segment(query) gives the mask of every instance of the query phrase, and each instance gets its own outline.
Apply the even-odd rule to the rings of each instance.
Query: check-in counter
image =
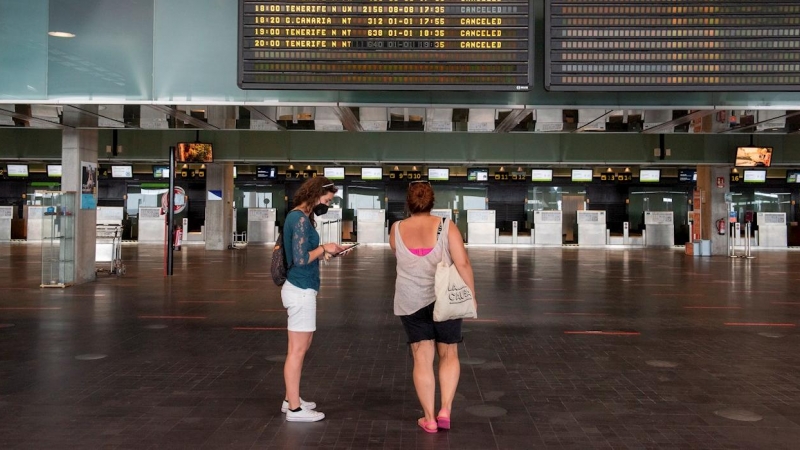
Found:
[[[645,233],[645,247],[669,247],[674,246],[674,216],[672,211],[647,211],[644,213]]]
[[[578,235],[578,244],[581,246],[599,246],[606,245],[607,241],[606,216],[606,211],[577,211]]]
[[[492,244],[496,243],[496,211],[492,210],[467,210],[467,231],[468,243],[475,244]]]
[[[758,233],[758,247],[785,248],[788,246],[788,232],[785,213],[762,213],[757,213]]]
[[[141,243],[163,243],[165,238],[165,217],[161,212],[161,208],[153,207],[139,207],[138,240]]]
[[[562,232],[562,219],[563,221],[562,211],[545,211],[539,210],[534,212],[534,244],[539,245],[562,245],[563,241]]]
[[[43,227],[43,221],[44,213],[47,207],[43,206],[35,206],[25,205],[23,212],[23,217],[26,221],[27,241],[31,241],[35,242],[50,238],[52,233],[50,227]]]
[[[434,209],[429,213],[433,216],[439,217],[446,218],[452,221],[453,219],[453,213],[452,209]]]
[[[247,213],[247,241],[251,243],[274,243],[277,238],[275,232],[276,228],[275,225],[278,211],[274,208],[248,208]]]
[[[124,207],[114,207],[98,206],[96,216],[96,225],[117,225],[121,226],[124,218]]]
[[[388,241],[388,235],[386,229],[386,216],[385,209],[358,209],[356,212],[357,226],[357,240],[361,243],[384,243]]]
[[[341,243],[343,235],[342,236],[343,216],[343,210],[339,208],[329,208],[326,214],[316,217],[316,226],[322,243],[334,242],[335,243]]]
[[[13,217],[14,207],[12,206],[2,206],[0,209],[0,241],[11,241],[11,225]]]

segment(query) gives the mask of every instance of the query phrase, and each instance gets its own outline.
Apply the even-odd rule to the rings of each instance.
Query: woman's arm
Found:
[[[321,245],[315,248],[309,248],[307,237],[310,231],[312,231],[310,222],[304,214],[293,228],[292,233],[292,256],[293,264],[299,266],[304,266],[318,259],[323,258],[327,251],[324,246]]]
[[[471,291],[475,300],[475,305],[477,310],[477,303],[474,282],[474,276],[471,264],[467,254],[461,234],[456,225],[451,220],[448,232],[449,249],[452,260],[457,269],[459,274]]]
[[[395,227],[398,226],[399,220],[398,222],[394,222],[391,227],[389,233],[389,239],[390,247],[394,253],[396,251],[395,242]]]

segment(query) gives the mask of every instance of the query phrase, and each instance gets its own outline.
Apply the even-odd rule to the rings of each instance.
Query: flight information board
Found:
[[[238,84],[243,89],[459,90],[527,91],[532,82],[533,19],[529,0],[239,0],[239,51]]]
[[[700,90],[793,91],[800,90],[800,3],[796,0],[641,0],[547,0],[545,7],[545,87],[550,90],[565,91],[687,91]]]

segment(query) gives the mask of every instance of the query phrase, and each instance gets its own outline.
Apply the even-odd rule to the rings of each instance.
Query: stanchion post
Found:
[[[169,146],[169,184],[167,196],[168,201],[167,204],[167,239],[166,243],[167,259],[166,276],[173,276],[173,254],[172,247],[174,220],[174,191],[175,169],[175,146]]]

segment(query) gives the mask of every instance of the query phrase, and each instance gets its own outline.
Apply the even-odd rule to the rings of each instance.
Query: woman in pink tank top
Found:
[[[407,195],[407,207],[411,214],[409,218],[393,224],[390,234],[390,243],[397,260],[397,279],[395,284],[394,313],[399,316],[406,332],[414,360],[413,382],[425,416],[416,421],[425,432],[434,433],[441,429],[449,429],[453,401],[460,376],[460,365],[458,357],[458,344],[463,340],[461,332],[461,319],[442,322],[433,322],[433,310],[435,299],[434,287],[436,267],[447,251],[466,284],[475,292],[473,272],[459,230],[450,220],[444,220],[430,214],[434,204],[434,192],[429,182],[415,182],[410,184]],[[434,416],[436,382],[433,366],[434,358],[439,355],[439,382],[441,399],[439,413]]]

